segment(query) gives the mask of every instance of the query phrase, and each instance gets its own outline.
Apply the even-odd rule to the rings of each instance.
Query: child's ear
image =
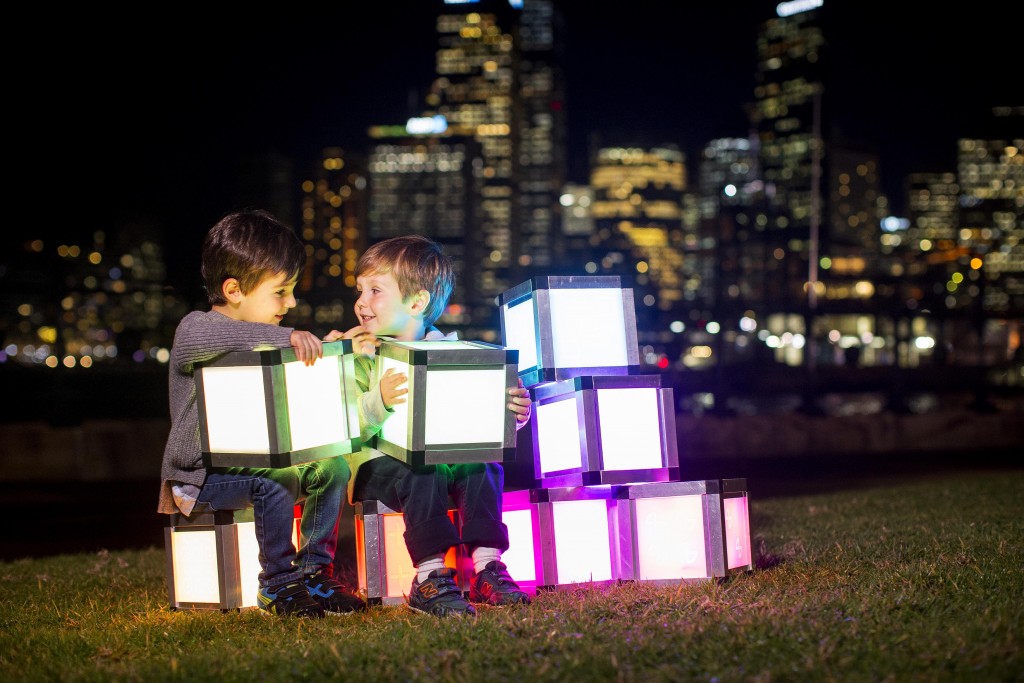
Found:
[[[413,310],[417,312],[421,312],[427,308],[431,298],[431,294],[426,290],[421,290],[414,295]]]
[[[228,278],[223,281],[221,286],[223,297],[230,303],[238,303],[244,296],[241,290],[239,282],[236,278]]]

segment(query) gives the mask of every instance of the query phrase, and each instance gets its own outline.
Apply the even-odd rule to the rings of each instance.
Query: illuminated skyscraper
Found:
[[[770,264],[773,280],[781,284],[780,300],[799,301],[810,298],[811,306],[818,294],[831,299],[861,298],[869,288],[848,286],[851,279],[868,277],[877,261],[881,215],[888,203],[881,194],[877,159],[872,155],[840,143],[830,116],[829,81],[830,70],[827,29],[828,7],[820,0],[798,0],[777,5],[777,16],[763,23],[757,42],[758,59],[755,94],[755,123],[760,143],[760,158],[767,200],[766,235],[776,259]],[[837,287],[827,288],[828,281],[835,281]]]
[[[302,308],[295,313],[297,318],[308,321],[319,329],[348,329],[356,324],[353,312],[356,262],[365,245],[366,223],[367,177],[359,159],[340,148],[324,148],[320,161],[310,177],[302,183],[301,221],[298,233],[307,247],[307,264],[297,289],[302,296],[300,302]]]
[[[968,278],[967,286],[976,290],[982,280],[985,290],[981,293],[985,310],[994,313],[1012,313],[1019,315],[1024,309],[1024,137],[1010,137],[1002,139],[960,139],[958,154],[958,173],[961,192],[959,230],[959,242],[964,251],[963,262],[980,257],[984,264],[981,272],[973,268],[964,268]],[[1008,109],[1004,114],[1008,121],[1017,122],[1017,130],[1021,130],[1024,108]]]
[[[472,282],[482,257],[475,241],[466,237],[477,232],[480,219],[483,179],[479,172],[484,166],[480,146],[472,136],[446,136],[428,132],[414,134],[401,127],[380,126],[370,132],[375,141],[369,157],[369,171],[373,189],[369,207],[369,224],[373,226],[372,234],[375,241],[405,234],[420,234],[428,236],[440,243],[451,258],[458,276],[448,308],[439,321],[444,328],[460,328],[461,336],[492,342],[497,340],[496,330],[471,324],[467,309],[467,281]]]
[[[426,99],[423,118],[443,117],[448,129],[438,135],[476,141],[480,164],[472,168],[479,195],[470,201],[478,208],[460,242],[466,254],[476,254],[460,277],[466,294],[466,314],[476,328],[497,335],[499,327],[495,297],[537,270],[547,268],[560,251],[558,195],[565,175],[565,131],[562,80],[556,57],[558,17],[552,0],[499,1],[480,0],[446,4],[436,23],[439,46],[436,55],[436,75]],[[375,213],[367,235],[372,242],[384,235],[374,221],[381,213]]]
[[[682,209],[683,193],[687,185],[684,154],[677,147],[663,146],[650,149],[632,148],[606,148],[599,150],[592,167],[590,183],[594,193],[591,211],[595,227],[592,245],[601,247],[601,261],[593,266],[596,273],[620,275],[623,285],[635,288],[639,333],[651,335],[646,341],[656,343],[661,333],[668,331],[661,317],[677,308],[683,299],[689,274],[684,263]]]

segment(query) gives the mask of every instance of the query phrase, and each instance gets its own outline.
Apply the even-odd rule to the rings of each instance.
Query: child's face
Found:
[[[282,273],[265,278],[251,292],[242,295],[240,303],[235,310],[239,320],[279,325],[288,310],[297,306],[293,291],[297,283],[297,278],[290,278]]]
[[[354,309],[360,325],[377,336],[390,336],[402,340],[414,340],[422,330],[422,308],[416,296],[410,296],[407,300],[403,300],[398,282],[390,272],[386,273],[375,272],[358,277],[356,288],[359,293]]]

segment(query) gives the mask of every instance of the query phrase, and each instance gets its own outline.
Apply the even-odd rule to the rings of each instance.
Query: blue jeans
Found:
[[[353,500],[377,500],[395,511],[402,512],[406,530],[404,537],[406,546],[414,565],[433,555],[445,553],[452,547],[463,543],[470,552],[476,546],[493,547],[503,552],[509,547],[507,527],[502,521],[502,494],[504,483],[504,470],[498,463],[478,463],[428,466],[416,468],[389,456],[382,456],[364,462],[357,470],[353,493]],[[450,496],[461,516],[461,534],[448,516]]]
[[[292,582],[319,571],[332,575],[342,500],[350,474],[349,466],[341,456],[285,468],[229,468],[209,471],[198,498],[196,509],[229,510],[253,507],[261,570],[259,577],[260,586],[272,588]],[[303,504],[298,552],[292,544],[294,506],[297,502]]]

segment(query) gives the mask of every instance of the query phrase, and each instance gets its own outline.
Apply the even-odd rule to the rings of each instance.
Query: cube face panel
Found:
[[[220,574],[215,533],[213,527],[209,528],[172,532],[168,535],[175,569],[171,578],[175,605],[208,605],[219,608],[224,601],[221,591],[218,578]]]
[[[626,326],[623,311],[623,291],[616,284],[615,288],[549,289],[549,312],[551,329],[553,364],[555,368],[603,368],[622,367],[624,372],[632,364],[627,343]]]
[[[524,299],[515,304],[504,306],[501,313],[504,324],[504,345],[519,351],[518,367],[527,370],[536,368],[538,364],[539,347],[535,308],[531,299]]]
[[[555,276],[534,278],[502,293],[498,298],[503,345],[519,351],[518,375],[527,387],[548,381],[556,381],[588,374],[635,374],[640,367],[632,289],[621,289],[619,276]]]
[[[659,419],[658,394],[660,390],[652,388],[621,388],[596,391],[600,426],[601,451],[603,470],[622,470],[656,468],[665,466],[661,424]]]
[[[229,353],[197,368],[195,375],[204,463],[208,467],[283,467],[346,454],[360,448],[357,401],[351,340],[323,343],[324,356],[309,366],[298,360],[293,349]]]
[[[753,570],[753,561],[750,535],[748,498],[745,494],[740,496],[727,496],[723,498],[723,509],[725,529],[726,549],[726,567],[730,570]]]
[[[203,449],[215,452],[270,454],[271,447],[265,394],[266,390],[263,369],[258,366],[236,366],[232,367],[212,367],[200,370],[203,377],[203,395],[197,398],[205,408],[207,443]],[[240,414],[248,417],[243,420],[237,419]]]
[[[390,369],[408,376],[407,402],[394,405],[394,410],[374,440],[374,446],[385,453],[412,465],[478,462],[499,462],[515,457],[515,414],[507,409],[507,388],[516,385],[515,363],[516,353],[490,344],[463,341],[399,342],[387,340],[378,349],[377,379]]]
[[[426,406],[425,429],[425,443],[434,448],[463,443],[503,443],[507,410],[506,387],[506,373],[504,367],[499,368],[463,371],[428,371],[427,383],[430,387]]]
[[[502,520],[508,529],[509,539],[509,547],[502,555],[502,560],[508,568],[509,572],[521,589],[529,593],[535,593],[538,585],[542,584],[543,570],[543,558],[540,546],[541,533],[537,505],[530,501],[530,491],[513,491],[504,493],[502,497]]]
[[[705,518],[701,495],[679,496],[642,499],[635,501],[637,569],[637,580],[692,579],[709,577],[706,555],[705,534]]]
[[[535,470],[539,479],[559,472],[579,470],[583,461],[582,447],[577,415],[577,402],[573,396],[566,399],[534,404],[534,419],[536,430],[535,449],[537,462]]]
[[[293,450],[300,451],[315,448],[320,445],[344,442],[359,431],[352,431],[349,421],[343,418],[348,414],[345,391],[342,384],[344,375],[340,356],[325,356],[309,366],[297,361],[284,364],[288,401],[287,408]]]

